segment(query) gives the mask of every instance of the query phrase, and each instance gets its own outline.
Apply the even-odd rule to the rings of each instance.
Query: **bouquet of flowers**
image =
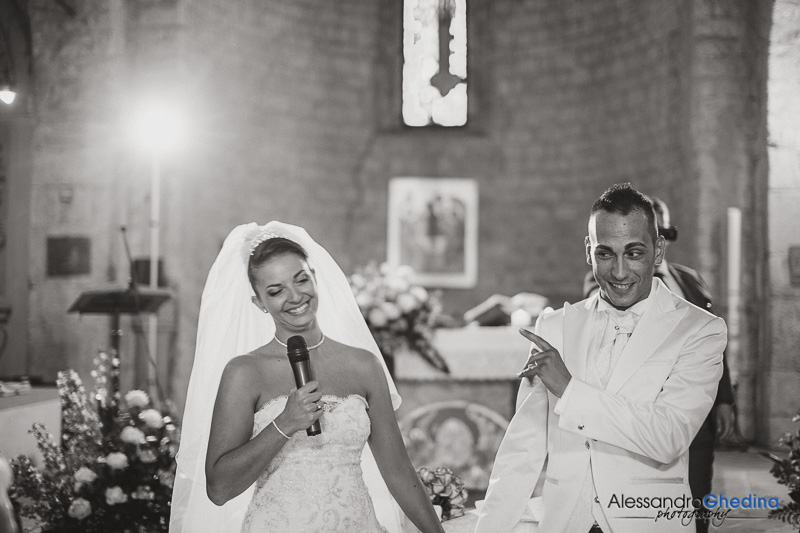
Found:
[[[62,411],[62,442],[60,446],[53,442],[53,437],[42,424],[35,423],[32,430],[44,459],[44,470],[38,470],[25,455],[12,460],[15,478],[10,494],[21,516],[34,520],[44,532],[143,532],[168,531],[172,487],[176,470],[175,459],[179,437],[178,427],[169,414],[152,407],[148,394],[135,389],[126,394],[124,404],[117,400],[119,393],[105,394],[104,379],[99,379],[95,394],[101,416],[91,406],[79,376],[74,370],[58,373],[58,382]],[[117,358],[104,353],[94,363],[103,371],[111,361],[111,369],[119,367]]]
[[[777,479],[779,484],[787,485],[789,492],[789,496],[792,501],[770,512],[768,517],[780,520],[800,529],[800,427],[793,434],[788,432],[780,440],[780,444],[790,449],[788,456],[784,458],[779,457],[769,452],[762,452],[762,455],[770,459],[774,462],[770,472]],[[800,411],[793,418],[794,423],[800,421]]]
[[[422,467],[417,472],[424,485],[433,505],[441,510],[441,522],[464,515],[464,504],[469,496],[462,480],[448,468],[438,468],[432,470]]]
[[[410,283],[410,277],[413,272],[409,266],[394,266],[384,263],[380,265],[372,263],[356,270],[349,280],[359,307],[382,353],[391,372],[393,372],[393,354],[403,346],[415,351],[436,368],[445,372],[449,372],[448,366],[432,343],[432,328],[441,312],[441,306],[437,296],[428,293],[423,287]]]

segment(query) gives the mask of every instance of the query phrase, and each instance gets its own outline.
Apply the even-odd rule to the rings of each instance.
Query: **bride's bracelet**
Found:
[[[272,424],[280,435],[282,435],[285,439],[290,440],[291,437],[279,428],[274,419],[273,418]]]

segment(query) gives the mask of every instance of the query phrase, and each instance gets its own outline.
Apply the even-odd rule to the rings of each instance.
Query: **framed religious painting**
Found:
[[[475,286],[477,279],[478,224],[478,188],[476,180],[464,178],[395,177],[390,180],[388,206],[387,262],[396,265],[408,265],[414,269],[411,282],[428,287],[455,288],[470,288]]]

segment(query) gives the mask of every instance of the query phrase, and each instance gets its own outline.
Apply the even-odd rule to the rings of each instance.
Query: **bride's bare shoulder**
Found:
[[[376,355],[368,350],[333,341],[331,348],[331,352],[336,358],[340,360],[340,364],[348,367],[349,371],[356,374],[365,379],[370,379],[380,375],[383,376],[383,370]]]
[[[366,361],[369,359],[374,359],[375,357],[370,351],[349,345],[330,339],[325,339],[326,344],[330,343],[328,349],[333,354],[344,356],[348,359],[352,359],[354,363],[361,363]]]

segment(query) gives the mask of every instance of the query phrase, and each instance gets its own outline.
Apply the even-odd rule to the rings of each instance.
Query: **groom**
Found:
[[[665,242],[658,234],[652,202],[628,184],[610,186],[591,208],[585,245],[587,259],[601,288],[596,294],[577,304],[540,317],[533,332],[521,331],[534,344],[523,372],[516,411],[497,454],[485,501],[478,518],[476,533],[510,532],[522,516],[538,481],[543,497],[539,531],[578,533],[600,532],[613,533],[694,531],[691,495],[687,474],[688,448],[712,406],[722,371],[722,354],[727,338],[725,322],[673,295],[654,275],[654,268],[664,260]]]

